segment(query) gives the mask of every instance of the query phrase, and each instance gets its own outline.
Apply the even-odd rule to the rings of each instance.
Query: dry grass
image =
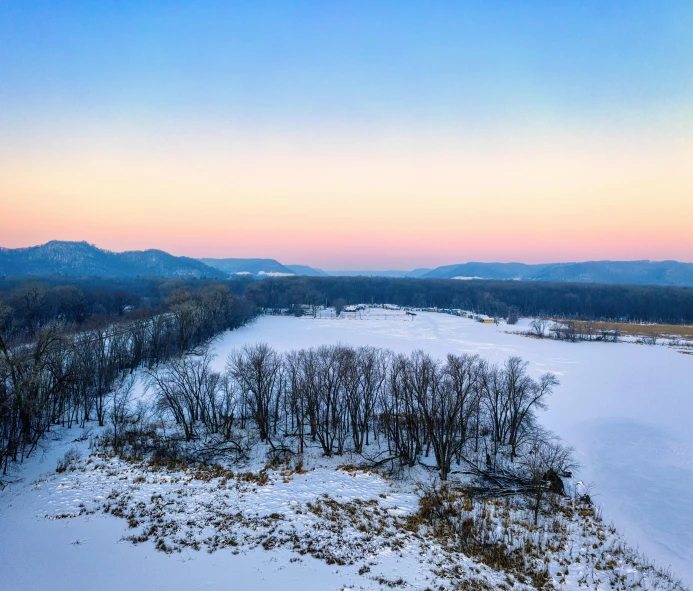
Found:
[[[509,545],[509,536],[498,536],[498,524],[494,517],[501,517],[502,521],[509,524],[512,520],[509,501],[496,499],[475,502],[468,496],[445,486],[428,488],[419,499],[419,511],[407,518],[406,527],[411,531],[420,532],[422,527],[448,551],[460,551],[495,570],[514,576],[520,583],[529,583],[537,589],[549,588],[550,575],[543,561],[543,552],[549,549],[550,545],[547,541],[537,543],[527,530],[518,535],[524,541]],[[441,576],[450,576],[447,566],[440,569]],[[555,551],[560,547],[558,543],[550,550]],[[560,533],[566,537],[562,527]]]
[[[659,324],[643,324],[619,322],[585,321],[573,321],[580,332],[584,333],[588,332],[587,329],[591,326],[594,333],[599,333],[603,331],[618,331],[622,335],[627,335],[637,337],[646,337],[650,336],[665,337],[673,336],[680,338],[693,340],[693,326],[689,325]],[[560,323],[569,322],[565,319],[554,319],[555,322]]]
[[[357,567],[359,573],[386,589],[408,587],[407,581],[396,576],[387,578],[372,570],[383,553],[421,552],[421,560],[430,565],[435,591],[506,591],[527,586],[543,591],[548,591],[567,581],[587,588],[684,590],[682,585],[625,546],[590,503],[558,497],[547,499],[538,525],[534,524],[530,509],[522,499],[475,499],[462,490],[443,486],[421,487],[418,510],[413,513],[382,505],[380,498],[340,500],[324,494],[304,503],[287,505],[284,510],[265,515],[243,510],[243,503],[237,502],[261,488],[306,472],[299,457],[255,471],[235,472],[221,464],[180,466],[174,471],[145,460],[119,459],[116,453],[93,454],[91,462],[73,461],[74,478],[80,478],[80,466],[84,464],[119,483],[107,496],[79,506],[79,511],[45,516],[49,519],[64,519],[103,512],[127,521],[131,534],[122,538],[136,545],[150,541],[159,551],[170,554],[188,549],[211,552],[225,549],[235,555],[249,548],[272,550],[281,546],[296,553],[295,560],[307,554],[330,565]],[[503,576],[504,582],[489,577],[482,564]],[[355,474],[352,466],[343,466],[339,469]],[[476,565],[465,564],[465,556],[473,559]],[[203,484],[189,486],[195,480]]]

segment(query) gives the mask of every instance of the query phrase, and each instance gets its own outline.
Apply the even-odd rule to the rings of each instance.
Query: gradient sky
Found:
[[[328,268],[412,268],[477,260],[538,262],[607,259],[675,259],[693,262],[693,3],[624,1],[526,2],[303,2],[5,1],[0,2],[0,246],[20,247],[57,239],[88,241],[113,250],[156,248],[190,256],[267,257]]]

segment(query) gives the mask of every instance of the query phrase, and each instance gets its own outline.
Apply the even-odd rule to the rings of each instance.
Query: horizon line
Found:
[[[693,264],[693,261],[674,259],[650,259],[646,258],[626,259],[613,259],[557,260],[551,260],[544,262],[526,262],[519,260],[510,260],[506,261],[498,260],[470,260],[451,263],[438,264],[434,266],[417,266],[409,268],[396,268],[392,267],[380,268],[373,267],[341,268],[330,268],[304,263],[283,263],[278,258],[265,256],[206,256],[198,257],[185,254],[177,254],[161,248],[151,248],[116,250],[105,248],[87,240],[68,240],[52,239],[45,242],[26,246],[10,247],[0,246],[0,251],[23,250],[45,246],[52,243],[75,244],[84,244],[102,251],[117,254],[132,252],[144,252],[152,250],[157,250],[175,257],[183,257],[203,262],[206,259],[223,260],[227,259],[248,260],[272,260],[286,267],[297,266],[303,266],[330,274],[345,273],[389,273],[410,272],[418,270],[432,271],[444,267],[451,267],[472,264],[486,264],[509,265],[516,264],[530,266],[553,265],[568,265],[592,263],[634,263],[638,262],[651,263],[659,263],[672,262],[682,264]]]

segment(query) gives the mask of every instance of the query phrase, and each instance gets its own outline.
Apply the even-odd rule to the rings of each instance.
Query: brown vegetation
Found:
[[[622,335],[632,336],[638,338],[646,337],[669,338],[673,337],[693,341],[693,325],[663,324],[649,324],[618,322],[569,320],[556,318],[554,322],[561,324],[574,323],[579,334],[591,334],[598,335],[605,332],[616,332]]]

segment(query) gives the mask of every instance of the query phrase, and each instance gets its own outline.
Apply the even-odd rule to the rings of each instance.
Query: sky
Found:
[[[474,261],[547,262],[612,259],[693,260],[693,3],[627,1],[310,2],[44,1],[0,1],[0,247],[23,247],[52,240],[85,240],[113,251],[160,248],[174,254],[201,257],[263,257],[333,269],[408,269]]]

